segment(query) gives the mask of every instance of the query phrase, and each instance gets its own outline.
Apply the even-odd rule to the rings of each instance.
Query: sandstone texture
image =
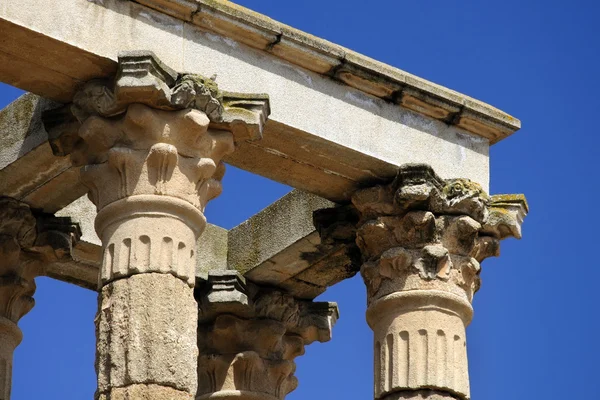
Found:
[[[151,383],[165,387],[173,388],[186,393],[194,393],[196,386],[195,368],[197,360],[196,334],[197,324],[197,309],[192,292],[186,283],[167,274],[153,273],[133,275],[127,279],[120,279],[103,286],[100,295],[98,316],[96,321],[97,349],[96,365],[98,373],[98,394],[112,393],[110,398],[115,398],[113,388],[125,388],[135,384],[143,385]],[[128,389],[129,394],[134,389]]]

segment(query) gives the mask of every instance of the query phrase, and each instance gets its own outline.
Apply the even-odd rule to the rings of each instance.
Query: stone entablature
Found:
[[[507,237],[521,238],[521,224],[528,210],[524,195],[488,196],[479,185],[466,179],[440,179],[428,165],[404,165],[392,183],[359,190],[352,196],[352,205],[315,212],[315,221],[324,242],[341,242],[359,249],[362,261],[361,272],[367,288],[367,321],[374,332],[375,376],[375,399],[388,399],[391,393],[414,390],[435,389],[463,399],[469,399],[469,388],[465,328],[470,323],[473,312],[471,305],[474,293],[480,288],[480,263],[487,257],[499,255],[499,241]]]
[[[470,132],[488,139],[493,143],[500,141],[519,129],[521,125],[519,120],[487,104],[443,87],[340,46],[286,25],[226,0],[134,0],[137,2],[207,30],[233,39],[258,50],[262,50],[293,64],[319,74],[328,76],[342,83],[371,95],[396,103],[403,107],[424,115],[455,125]]]
[[[195,290],[199,305],[198,348],[198,385],[197,400],[213,398],[228,399],[246,399],[283,400],[285,396],[296,388],[298,383],[294,374],[296,367],[293,359],[304,353],[304,347],[314,341],[325,342],[331,340],[331,331],[339,315],[336,303],[298,300],[283,291],[273,288],[261,287],[245,280],[236,270],[209,271],[207,282]]]

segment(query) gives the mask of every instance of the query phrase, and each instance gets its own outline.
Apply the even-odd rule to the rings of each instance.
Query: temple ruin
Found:
[[[214,399],[281,400],[298,386],[294,362],[312,342],[329,342],[338,314],[337,304],[313,300],[333,285],[360,272],[367,288],[367,322],[373,333],[374,363],[374,399],[468,400],[470,396],[465,329],[473,316],[472,300],[480,285],[481,262],[499,254],[500,240],[519,237],[528,206],[523,195],[489,195],[489,147],[520,129],[520,121],[491,106],[290,27],[224,0],[54,0],[51,8],[36,0],[10,0],[0,2],[0,81],[30,92],[0,111],[0,400],[10,399],[13,352],[23,338],[17,322],[34,306],[35,278],[43,275],[98,292],[99,309],[96,319],[97,400],[195,400]],[[226,163],[291,186],[296,189],[233,230],[211,225],[204,215],[205,205],[220,193]],[[63,15],[78,15],[68,24],[54,23]]]

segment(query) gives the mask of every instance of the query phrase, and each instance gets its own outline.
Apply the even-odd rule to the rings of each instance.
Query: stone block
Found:
[[[144,385],[153,384],[170,387],[190,395],[196,392],[196,364],[198,355],[196,341],[197,317],[197,304],[193,297],[193,291],[186,283],[168,274],[148,273],[114,281],[102,287],[97,320],[97,353],[96,366],[98,374],[98,394],[108,394],[109,388],[124,388],[136,384]],[[140,388],[125,389],[126,394],[132,391],[154,392],[154,389]],[[106,399],[127,399],[131,397],[110,397]],[[147,397],[153,399],[162,397]]]
[[[228,264],[245,275],[268,260],[274,261],[271,268],[276,269],[280,272],[286,272],[285,264],[277,263],[278,257],[284,263],[296,258],[307,250],[315,248],[313,244],[302,240],[315,231],[312,221],[312,211],[334,204],[322,198],[299,191],[292,191],[251,218],[229,231],[228,248]],[[298,250],[293,257],[285,257],[279,253],[298,243]]]

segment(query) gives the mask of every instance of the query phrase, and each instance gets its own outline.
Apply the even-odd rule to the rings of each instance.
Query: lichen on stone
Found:
[[[223,95],[215,81],[198,74],[181,74],[172,90],[171,101],[173,106],[185,108],[195,108],[205,112],[211,121],[220,122],[224,111],[223,102]]]

